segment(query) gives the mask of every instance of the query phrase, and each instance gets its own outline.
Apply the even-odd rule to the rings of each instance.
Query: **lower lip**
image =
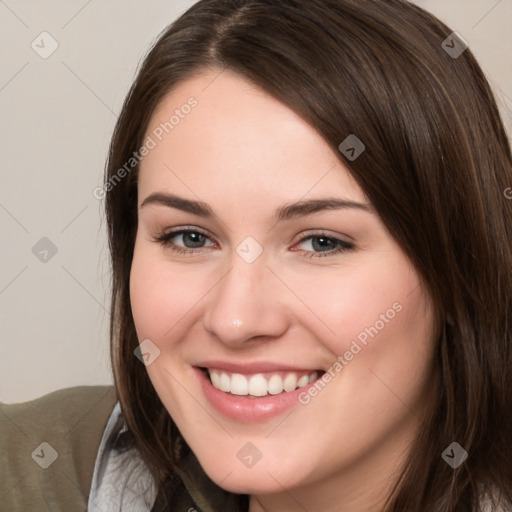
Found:
[[[277,395],[262,397],[252,397],[235,395],[221,391],[214,387],[203,371],[198,368],[194,368],[198,376],[203,391],[207,398],[218,411],[225,416],[234,420],[248,423],[261,422],[279,415],[294,406],[299,405],[298,396],[302,393],[315,384],[316,380],[306,386],[302,387],[290,392],[284,392]]]

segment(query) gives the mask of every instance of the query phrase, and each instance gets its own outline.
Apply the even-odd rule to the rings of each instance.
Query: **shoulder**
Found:
[[[0,510],[85,510],[93,474],[95,459],[103,432],[116,401],[114,386],[79,386],[60,390],[27,402],[14,404],[0,404],[0,472],[3,476],[0,483]]]

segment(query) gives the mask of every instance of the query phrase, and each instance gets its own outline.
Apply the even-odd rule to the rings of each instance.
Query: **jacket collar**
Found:
[[[117,402],[107,422],[96,458],[88,505],[88,512],[116,512],[120,510],[131,512],[160,512],[166,510],[166,501],[172,504],[173,510],[195,510],[199,512],[248,512],[248,496],[230,493],[217,486],[205,473],[194,454],[181,438],[178,443],[178,463],[165,487],[165,495],[157,496],[156,487],[151,475],[135,448],[128,450],[116,450],[120,435],[127,430],[119,402]]]

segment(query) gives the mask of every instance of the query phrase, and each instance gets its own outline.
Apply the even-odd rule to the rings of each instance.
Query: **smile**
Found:
[[[246,375],[238,373],[233,373],[218,369],[207,368],[208,375],[213,386],[218,390],[240,396],[262,397],[270,395],[277,395],[283,393],[287,393],[306,386],[318,378],[318,372],[313,370],[296,372],[289,371],[271,372],[251,374]]]
[[[299,401],[299,395],[315,384],[326,371],[319,369],[308,369],[289,367],[285,365],[273,363],[234,364],[226,362],[214,361],[204,361],[193,367],[203,393],[207,400],[216,411],[226,417],[239,422],[252,423],[263,422],[271,419],[298,405],[302,407]]]

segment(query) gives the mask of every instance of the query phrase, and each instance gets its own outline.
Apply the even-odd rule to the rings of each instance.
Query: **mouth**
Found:
[[[293,392],[298,389],[303,388],[314,382],[325,373],[323,370],[271,371],[246,374],[230,372],[219,368],[207,368],[205,367],[200,369],[213,387],[227,394],[239,397],[254,398],[264,398]]]
[[[205,398],[214,409],[223,416],[238,423],[263,423],[285,413],[291,408],[304,407],[299,397],[307,391],[309,387],[317,385],[320,378],[326,373],[321,369],[290,366],[286,364],[266,361],[252,362],[240,362],[213,360],[197,362],[193,368]]]

